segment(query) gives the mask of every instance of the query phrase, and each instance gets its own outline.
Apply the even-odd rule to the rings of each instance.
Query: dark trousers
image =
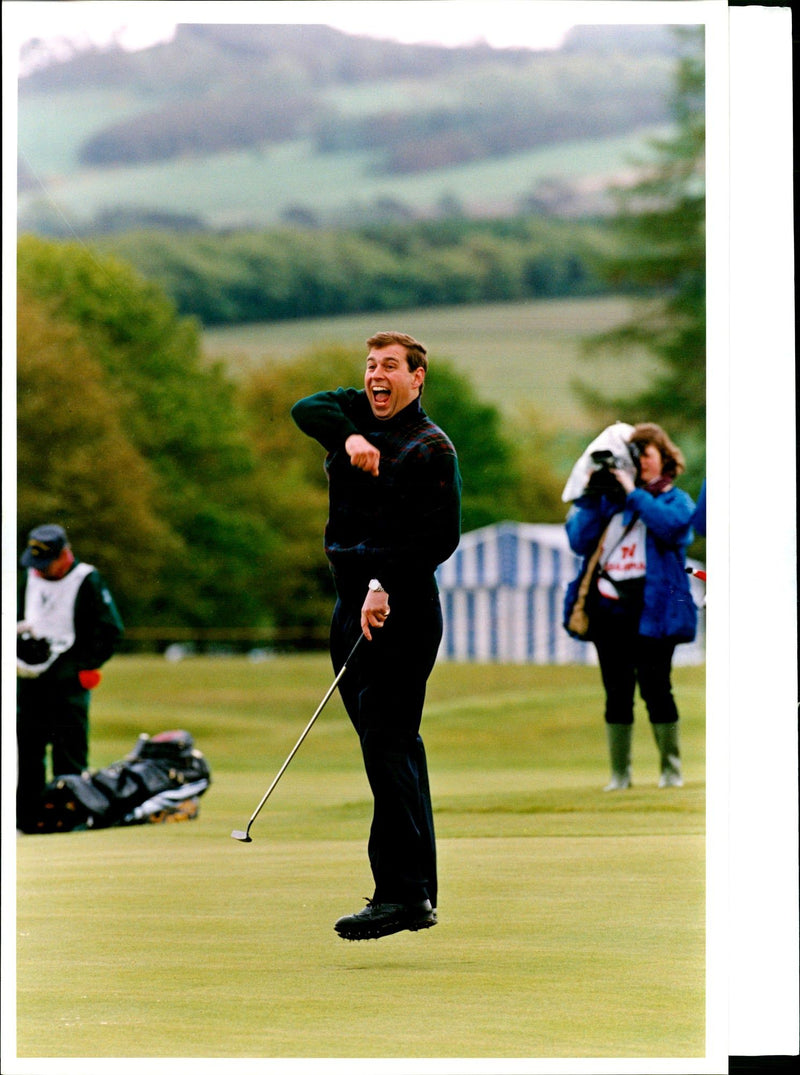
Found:
[[[375,883],[373,902],[406,903],[430,899],[433,908],[437,905],[437,876],[434,826],[425,748],[419,733],[428,678],[435,662],[442,635],[442,619],[438,596],[415,599],[389,593],[391,612],[383,628],[372,629],[372,642],[364,640],[338,686],[345,708],[359,737],[367,777],[373,796],[373,815],[367,851]],[[331,633],[331,658],[337,672],[360,634],[360,606],[339,601],[334,611]]]
[[[47,782],[47,747],[51,747],[52,777],[83,772],[88,766],[89,703],[91,694],[76,683],[42,679],[17,680],[17,740],[18,750],[17,805],[17,827],[26,831],[38,815],[42,794]]]
[[[605,721],[611,724],[632,724],[634,719],[634,702],[637,683],[651,722],[655,724],[677,722],[679,716],[672,692],[671,669],[675,645],[672,641],[645,637],[638,633],[639,614],[627,611],[623,606],[611,607],[604,601],[604,607],[595,614],[593,620],[594,643],[597,651],[606,698]]]

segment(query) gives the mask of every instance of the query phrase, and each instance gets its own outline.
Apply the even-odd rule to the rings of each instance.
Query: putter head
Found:
[[[246,831],[235,830],[231,833],[231,837],[242,842],[252,842],[252,839]]]

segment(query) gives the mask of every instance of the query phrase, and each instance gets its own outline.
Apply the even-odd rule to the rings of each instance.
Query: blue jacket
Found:
[[[634,489],[625,499],[622,509],[625,524],[636,511],[646,525],[646,572],[643,609],[638,632],[644,636],[687,643],[695,638],[697,627],[697,610],[691,595],[686,569],[686,550],[692,536],[693,501],[685,491],[674,487],[656,497],[641,488]],[[566,521],[567,534],[572,551],[585,558],[577,579],[568,588],[565,604],[565,619],[568,618],[587,559],[594,550],[612,516],[621,509],[621,502],[604,495],[592,494],[577,498]]]

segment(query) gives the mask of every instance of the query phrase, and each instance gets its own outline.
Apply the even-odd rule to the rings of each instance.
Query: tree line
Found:
[[[117,47],[95,49],[36,71],[21,81],[20,94],[94,87],[126,93],[126,115],[104,123],[78,147],[79,162],[88,167],[120,166],[259,147],[292,139],[310,139],[321,152],[365,150],[375,154],[377,167],[390,172],[423,171],[455,163],[520,152],[542,145],[633,130],[666,119],[666,96],[675,47],[665,27],[643,27],[633,39],[624,27],[595,28],[594,36],[573,32],[562,50],[493,49],[485,45],[454,48],[396,43],[348,35],[324,26],[179,25],[174,40],[132,54]],[[369,86],[375,91],[355,96],[347,91]]]
[[[669,118],[666,97],[671,65],[666,59],[643,66],[639,58],[615,55],[607,60],[600,76],[597,67],[582,57],[534,58],[526,68],[492,68],[462,82],[457,102],[429,107],[377,109],[366,116],[326,116],[313,126],[315,143],[320,152],[380,150],[381,155],[377,170],[391,174],[419,172],[455,164],[506,156],[578,139],[599,138],[663,123]]]
[[[113,122],[84,141],[78,157],[85,166],[127,165],[274,144],[301,137],[310,139],[319,152],[377,152],[377,171],[401,174],[508,155],[576,139],[604,137],[664,122],[668,116],[666,97],[671,63],[665,58],[642,63],[640,57],[618,56],[607,58],[601,70],[581,56],[531,58],[526,66],[482,65],[478,77],[471,73],[460,83],[457,100],[445,105],[433,88],[426,103],[409,104],[402,98],[390,105],[375,104],[366,115],[350,116],[302,78],[284,68],[263,73],[255,85],[236,83],[235,88],[167,102],[157,108]]]
[[[196,316],[205,326],[418,307],[600,294],[609,289],[598,268],[609,242],[602,223],[558,221],[529,216],[516,218],[480,221],[458,218],[337,230],[321,230],[292,227],[221,234],[149,230],[96,239],[97,248],[121,257],[165,290],[182,314]]]

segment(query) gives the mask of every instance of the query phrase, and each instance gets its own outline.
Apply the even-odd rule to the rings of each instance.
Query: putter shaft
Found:
[[[327,703],[345,672],[350,661],[354,655],[364,636],[360,633],[358,639],[334,680],[288,756],[250,818],[245,832],[234,830],[231,836],[241,842],[252,842],[249,832],[250,828],[268,799],[301,745],[319,715]]]

